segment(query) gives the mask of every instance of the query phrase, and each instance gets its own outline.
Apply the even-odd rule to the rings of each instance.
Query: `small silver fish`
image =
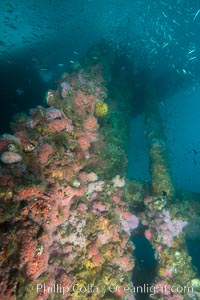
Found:
[[[195,21],[200,12],[200,8],[196,13],[193,19],[193,23]]]
[[[34,62],[38,63],[38,60],[34,58],[30,59]]]
[[[194,52],[196,50],[194,49],[191,50],[187,53],[190,54]]]
[[[165,106],[165,105],[161,100],[160,105],[160,106],[164,108]]]
[[[163,11],[162,14],[166,19],[167,17],[167,16]]]
[[[170,44],[168,42],[166,43],[161,47],[164,48],[166,47]]]
[[[196,56],[194,57],[192,57],[187,60],[190,61],[191,61],[197,58]]]

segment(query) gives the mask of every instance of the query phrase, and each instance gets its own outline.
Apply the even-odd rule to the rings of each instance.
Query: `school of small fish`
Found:
[[[6,54],[18,47],[28,47],[32,45],[39,47],[52,41],[66,36],[66,45],[74,39],[82,38],[84,43],[90,42],[89,33],[93,33],[95,35],[105,39],[119,54],[126,55],[127,59],[137,65],[146,65],[152,68],[156,65],[162,63],[180,76],[187,77],[193,80],[194,86],[197,84],[196,75],[199,71],[198,65],[199,61],[200,40],[199,36],[200,26],[200,4],[198,1],[186,0],[158,0],[149,1],[137,0],[133,1],[129,0],[109,0],[83,1],[77,6],[74,1],[68,1],[61,4],[58,0],[56,1],[49,0],[42,4],[31,1],[23,1],[17,0],[13,2],[5,1],[0,1],[0,9],[2,28],[0,42],[0,55]],[[77,64],[79,52],[75,48],[70,58],[63,61],[58,61],[57,66],[61,68],[67,64]],[[47,66],[41,66],[40,70],[45,71]],[[33,57],[32,60],[37,63],[37,57]],[[13,63],[9,58],[7,63]],[[98,57],[93,57],[94,60],[98,60]]]

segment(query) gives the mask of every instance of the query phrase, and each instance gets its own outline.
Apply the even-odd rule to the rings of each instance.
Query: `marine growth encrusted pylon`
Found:
[[[168,164],[168,159],[166,145],[161,121],[157,105],[154,99],[150,99],[146,106],[146,135],[148,143],[150,160],[151,186],[152,191],[151,196],[144,199],[145,211],[141,217],[142,223],[146,226],[145,235],[155,249],[155,253],[158,265],[156,274],[153,285],[153,292],[150,297],[151,299],[178,300],[199,299],[200,285],[200,281],[192,265],[191,260],[186,245],[183,229],[188,223],[185,213],[185,220],[183,210],[181,214],[177,203],[176,194]]]
[[[16,116],[12,125],[13,134],[4,134],[0,140],[1,167],[0,172],[0,198],[1,230],[0,299],[37,299],[134,299],[129,287],[131,286],[131,271],[134,267],[133,246],[129,239],[132,230],[138,226],[138,218],[129,212],[126,204],[123,199],[123,192],[124,180],[117,172],[119,165],[121,170],[125,170],[125,156],[123,150],[118,146],[115,154],[115,145],[112,141],[113,127],[99,126],[100,118],[108,118],[107,111],[107,105],[103,105],[107,93],[102,75],[101,65],[97,64],[65,75],[57,83],[57,89],[48,91],[46,98],[49,109],[41,106],[32,109],[28,115],[20,114]],[[113,148],[112,153],[116,157],[112,159],[105,155],[110,153],[105,141],[110,136],[109,141]],[[101,101],[104,111],[94,114]],[[117,162],[117,158],[124,158]]]

